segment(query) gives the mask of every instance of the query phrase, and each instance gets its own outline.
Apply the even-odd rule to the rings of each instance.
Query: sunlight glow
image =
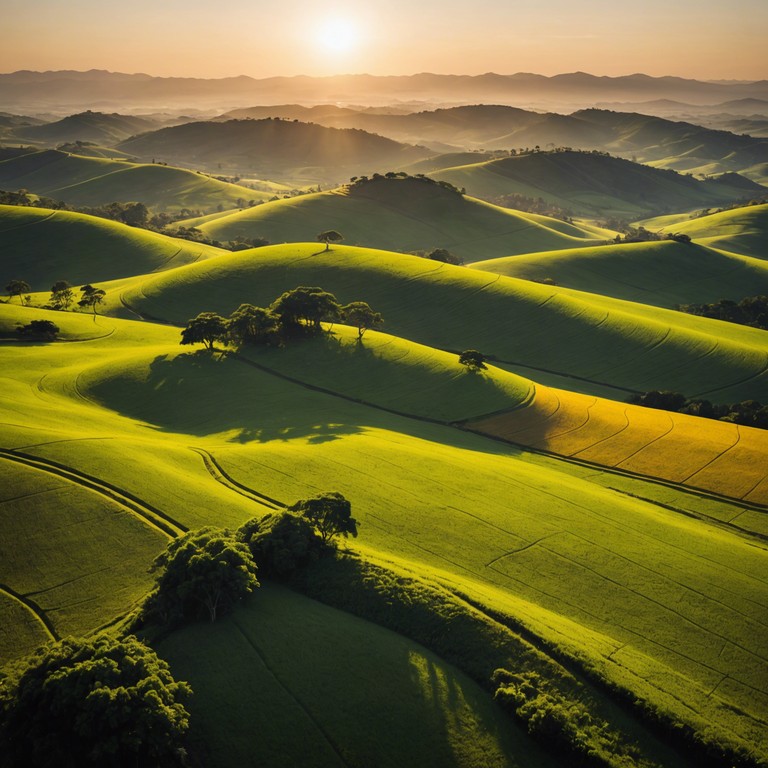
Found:
[[[319,45],[328,52],[342,54],[350,52],[358,47],[360,43],[361,34],[359,26],[353,20],[341,18],[330,18],[321,23],[317,32]]]

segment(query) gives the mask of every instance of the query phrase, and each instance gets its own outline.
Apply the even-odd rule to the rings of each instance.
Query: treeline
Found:
[[[249,238],[241,236],[229,241],[221,241],[207,237],[196,227],[183,227],[171,228],[175,222],[206,215],[204,211],[184,208],[172,213],[166,212],[154,213],[142,202],[114,202],[99,206],[70,206],[62,201],[42,196],[33,195],[23,189],[16,192],[0,190],[0,204],[51,209],[75,212],[110,220],[162,234],[233,251],[243,250],[268,245],[270,240],[257,236]],[[256,201],[243,202],[245,207],[258,204]]]
[[[706,208],[690,214],[689,219],[697,219],[713,215],[721,212],[762,205],[768,203],[768,193],[757,197],[746,200],[736,201],[727,206],[716,208]]]
[[[663,391],[654,390],[631,396],[627,402],[637,405],[724,421],[741,425],[764,429],[768,429],[768,405],[764,405],[756,400],[748,400],[733,404],[714,404],[704,399],[689,399],[683,394],[671,391]]]
[[[559,219],[568,223],[573,223],[573,211],[556,205],[545,200],[541,197],[536,198],[530,197],[517,193],[510,193],[490,199],[490,202],[501,207],[547,216]]]
[[[405,172],[398,172],[390,171],[383,174],[375,173],[370,176],[354,176],[350,178],[350,182],[348,186],[350,189],[359,188],[375,183],[379,183],[383,180],[393,180],[398,179],[414,181],[442,188],[457,195],[464,195],[466,192],[465,188],[460,189],[449,182],[442,180],[437,180],[423,174],[419,174],[411,175]]]
[[[749,326],[768,331],[768,295],[759,295],[751,297],[747,297],[738,302],[726,299],[721,299],[715,303],[705,304],[694,304],[674,305],[676,310],[691,314]]]
[[[364,302],[357,300],[343,306],[333,294],[318,287],[299,286],[282,294],[267,307],[258,307],[251,304],[242,304],[227,318],[213,312],[204,312],[189,321],[181,333],[181,345],[201,343],[211,351],[217,341],[234,346],[282,346],[293,338],[317,335],[323,332],[321,322],[345,322],[357,328],[359,342],[368,329],[379,327],[383,324],[383,317]]]

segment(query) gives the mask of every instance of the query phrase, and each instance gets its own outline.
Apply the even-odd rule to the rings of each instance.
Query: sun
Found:
[[[359,25],[351,19],[343,18],[333,18],[324,20],[320,25],[317,32],[319,44],[325,51],[336,54],[345,54],[353,51],[359,46],[361,39],[361,31]]]

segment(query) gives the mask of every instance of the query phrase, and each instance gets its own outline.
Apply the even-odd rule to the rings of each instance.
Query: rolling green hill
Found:
[[[703,181],[613,157],[588,152],[560,151],[554,152],[538,152],[454,167],[448,167],[432,172],[433,177],[467,189],[469,194],[491,201],[513,194],[539,198],[579,215],[592,216],[618,216],[633,219],[652,212],[712,207],[759,193],[768,191],[742,177],[712,181]]]
[[[213,210],[219,205],[232,209],[240,201],[267,200],[272,194],[221,181],[199,172],[157,164],[136,164],[118,160],[72,155],[56,150],[45,150],[0,162],[0,188],[14,190],[20,188],[74,205],[97,206],[115,202],[139,201],[156,210],[177,210],[183,208]]]
[[[142,274],[218,256],[226,252],[214,247],[169,237],[104,219],[66,211],[53,211],[47,209],[0,205],[0,270],[9,279],[22,279],[29,283],[33,291],[47,291],[56,280],[67,280],[74,285]]]
[[[18,127],[14,132],[15,138],[53,145],[65,142],[86,141],[109,145],[115,144],[136,134],[148,131],[158,127],[154,121],[134,116],[87,111],[82,113],[71,115],[60,120],[42,125]]]
[[[406,145],[356,129],[338,129],[317,125],[277,119],[258,120],[231,120],[223,122],[198,122],[160,129],[125,141],[118,145],[119,149],[146,159],[152,157],[185,165],[203,166],[210,170],[223,167],[237,169],[241,174],[255,173],[263,177],[279,180],[312,173],[339,181],[353,173],[390,170],[433,154],[423,148]]]
[[[670,241],[641,242],[522,255],[472,263],[472,267],[486,272],[537,281],[552,280],[558,285],[601,294],[629,301],[671,308],[678,304],[706,303],[728,298],[737,301],[747,296],[768,293],[768,261],[693,243],[687,244]],[[735,249],[739,247],[740,238],[737,234],[732,242]],[[684,225],[674,227],[671,231],[685,229]]]
[[[214,239],[232,239],[238,236],[265,237],[272,242],[293,242],[314,239],[319,232],[329,229],[338,229],[349,243],[400,251],[425,250],[442,247],[468,260],[548,249],[566,248],[605,240],[605,231],[507,210],[464,196],[425,179],[381,177],[339,189],[266,204],[227,216],[189,222]]]
[[[619,398],[634,390],[669,389],[729,402],[728,398],[766,400],[768,347],[763,331],[557,287],[541,285],[402,255],[341,246],[324,253],[311,244],[273,246],[228,255],[213,262],[195,264],[159,275],[125,290],[123,300],[138,312],[180,324],[204,309],[229,314],[243,301],[265,306],[284,291],[299,285],[319,285],[335,294],[343,303],[362,298],[385,316],[387,331],[438,348],[460,351],[472,347],[511,365],[511,369],[538,380],[546,372],[564,375],[588,392],[599,393],[602,385],[617,388]]]
[[[353,330],[337,329],[341,348],[322,350],[325,342],[245,355],[247,360],[182,350],[177,344],[179,328],[66,313],[52,313],[7,304],[0,306],[0,329],[9,332],[20,319],[49,316],[62,324],[62,341],[49,344],[2,342],[0,354],[7,383],[0,409],[3,471],[15,500],[7,509],[19,532],[0,538],[6,553],[22,538],[28,551],[44,551],[51,564],[30,574],[14,566],[5,575],[4,617],[19,622],[9,647],[16,652],[31,638],[14,593],[55,633],[108,620],[130,607],[143,582],[117,587],[122,574],[145,574],[131,563],[126,541],[149,561],[163,540],[154,530],[176,531],[209,523],[230,525],[331,486],[352,500],[366,548],[394,562],[399,582],[403,566],[439,582],[477,618],[519,646],[521,630],[540,647],[700,731],[759,750],[766,702],[763,620],[768,562],[764,543],[751,536],[747,509],[626,478],[611,479],[600,468],[571,465],[462,431],[438,421],[482,415],[486,408],[527,403],[525,383],[492,368],[477,380],[443,355],[373,333],[356,355]],[[266,593],[227,621],[210,628],[192,627],[166,639],[160,649],[193,680],[199,694],[197,738],[217,749],[227,765],[245,759],[244,728],[273,678],[253,663],[260,652],[273,673],[331,735],[357,754],[368,754],[385,737],[354,704],[344,720],[359,733],[342,735],[337,697],[317,710],[311,690],[332,675],[342,690],[369,672],[385,689],[398,717],[414,718],[423,698],[397,699],[410,689],[390,670],[380,677],[350,656],[321,668],[317,655],[306,656],[307,672],[295,666],[291,649],[308,632],[317,639],[312,655],[342,629],[375,644],[385,656],[403,646],[424,657],[413,645],[295,598]],[[86,495],[112,493],[111,525],[134,524],[116,531],[121,547],[101,544],[108,527],[82,526],[78,551],[34,532],[42,520],[13,513],[23,499],[44,499],[52,484],[60,507],[82,509],[83,499],[67,489],[70,483]],[[289,695],[272,700],[270,737],[259,741],[267,754],[291,744],[297,710]],[[459,765],[481,766],[497,738],[462,739],[452,752]],[[450,704],[455,719],[491,723],[489,710],[468,682],[458,682],[473,705]],[[108,577],[93,578],[85,543],[114,563]],[[746,514],[741,533],[716,521],[722,515]],[[219,702],[225,696],[241,714],[222,723]],[[615,710],[610,717],[619,729],[643,729]],[[86,602],[58,596],[82,581]],[[602,485],[637,482],[626,495]],[[428,721],[439,731],[447,710],[440,709]],[[210,283],[210,300],[222,299],[221,285]],[[178,269],[180,288],[194,266]],[[392,406],[419,416],[415,419],[391,413]],[[243,661],[236,668],[214,648]],[[485,743],[484,760],[468,750]],[[453,668],[439,674],[459,681]],[[696,516],[679,514],[691,504]]]

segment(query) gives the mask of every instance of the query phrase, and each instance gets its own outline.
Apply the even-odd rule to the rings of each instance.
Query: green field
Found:
[[[216,210],[218,204],[227,209],[236,207],[238,200],[262,202],[273,196],[275,191],[257,190],[218,180],[209,175],[181,168],[151,163],[139,164],[121,160],[76,155],[56,150],[41,151],[0,162],[0,188],[8,190],[24,189],[75,206],[98,206],[115,202],[139,201],[155,210],[201,209],[206,212]]]
[[[366,195],[335,191],[269,204],[204,223],[207,234],[307,238],[333,226],[354,243],[355,227],[427,248],[441,245],[494,262],[457,267],[385,250],[297,241],[232,254],[73,213],[0,207],[0,264],[5,275],[32,283],[32,306],[0,302],[0,472],[0,662],[19,657],[47,638],[119,625],[150,587],[149,565],[171,537],[209,524],[231,527],[316,493],[338,490],[351,501],[361,536],[344,544],[346,572],[318,563],[302,595],[268,582],[232,615],[214,624],[191,624],[154,642],[158,650],[193,687],[191,757],[213,767],[298,765],[308,753],[318,765],[571,766],[570,758],[547,755],[491,701],[493,668],[536,671],[591,713],[622,746],[605,765],[693,768],[700,758],[673,738],[742,748],[754,767],[768,761],[767,496],[765,432],[628,406],[618,401],[633,391],[664,387],[724,401],[768,398],[768,345],[763,331],[674,312],[659,305],[727,286],[735,291],[762,285],[763,207],[691,221],[693,245],[670,243],[594,247],[598,232],[500,209],[443,189],[400,199],[389,185]],[[263,306],[296,285],[323,286],[344,303],[362,299],[384,315],[385,325],[356,342],[356,330],[337,323],[326,334],[275,348],[203,350],[179,346],[180,330],[199,311],[230,313],[244,301]],[[50,283],[58,279],[95,282],[108,292],[98,315],[42,310]],[[15,328],[34,319],[51,319],[61,328],[54,342],[19,341]],[[494,357],[486,370],[472,373],[459,364],[457,353],[469,347]],[[542,285],[520,277],[553,277],[561,285]]]
[[[223,217],[191,222],[212,238],[226,241],[239,236],[264,237],[274,243],[313,240],[318,233],[331,228],[340,231],[349,244],[399,251],[426,250],[442,247],[469,261],[546,249],[551,250],[595,243],[605,239],[605,231],[567,224],[563,222],[504,209],[413,179],[381,179],[367,184],[270,203]]]

